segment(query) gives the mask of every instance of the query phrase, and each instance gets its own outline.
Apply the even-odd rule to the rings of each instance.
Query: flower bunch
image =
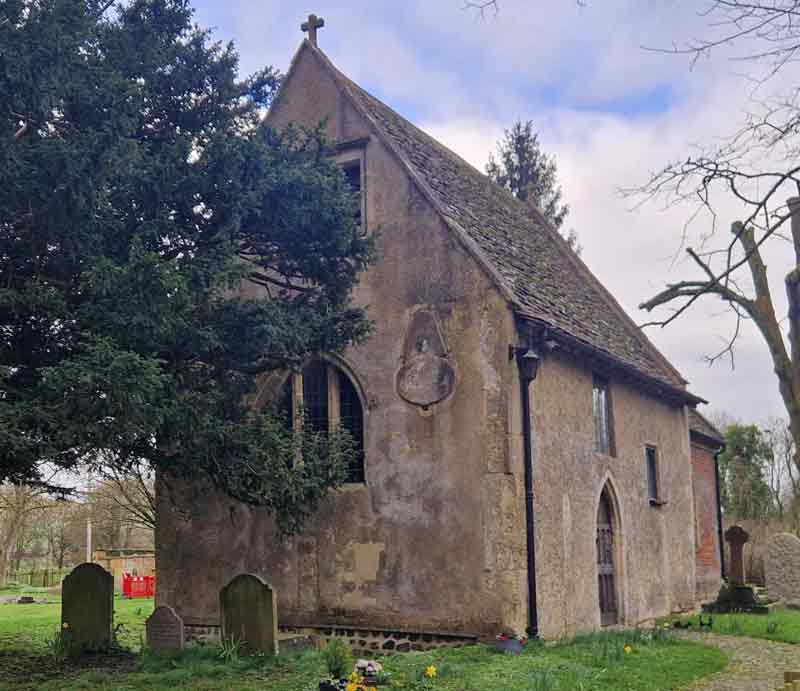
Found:
[[[372,686],[368,686],[364,684],[364,677],[354,671],[348,678],[348,683],[345,687],[346,691],[377,691],[376,687]]]

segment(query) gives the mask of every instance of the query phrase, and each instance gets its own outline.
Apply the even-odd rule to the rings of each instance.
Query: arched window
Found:
[[[279,403],[279,411],[296,426],[300,409],[304,410],[306,423],[311,425],[313,430],[319,432],[333,431],[340,425],[350,433],[356,443],[357,455],[353,464],[348,470],[347,483],[365,483],[363,410],[360,397],[350,377],[342,370],[326,360],[316,359],[306,364],[300,372],[290,375],[284,384]]]

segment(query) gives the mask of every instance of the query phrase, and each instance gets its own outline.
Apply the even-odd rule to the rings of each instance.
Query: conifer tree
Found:
[[[355,221],[356,204],[321,132],[291,128],[277,133],[262,123],[278,84],[278,74],[269,68],[240,80],[234,46],[212,41],[210,33],[195,26],[188,0],[7,0],[0,5],[0,480],[44,486],[51,472],[102,463],[121,471],[144,462],[162,473],[208,483],[243,501],[273,509],[283,529],[295,531],[328,488],[340,482],[354,446],[344,435],[294,434],[268,410],[254,411],[250,403],[259,376],[300,364],[311,352],[337,352],[368,335],[368,320],[350,301],[351,290],[372,256],[372,246]]]
[[[555,159],[541,150],[538,135],[533,129],[533,121],[516,121],[512,127],[504,132],[504,138],[497,144],[497,158],[491,153],[486,168],[487,174],[494,182],[507,189],[516,197],[537,209],[556,230],[560,230],[569,212],[569,206],[562,201],[562,191],[557,179],[557,169]],[[564,236],[570,246],[579,254],[581,249],[577,242],[577,235],[572,229]]]

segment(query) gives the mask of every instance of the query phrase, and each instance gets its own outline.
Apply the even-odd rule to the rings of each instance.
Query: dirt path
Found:
[[[783,687],[783,672],[788,671],[800,671],[800,645],[793,645],[765,640],[744,637],[683,632],[679,634],[682,638],[718,647],[731,657],[731,662],[722,672],[687,687],[686,691],[772,691]]]

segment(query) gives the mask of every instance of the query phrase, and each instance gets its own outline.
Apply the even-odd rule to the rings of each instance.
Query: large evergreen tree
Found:
[[[555,159],[541,150],[538,135],[533,129],[533,121],[516,121],[512,127],[504,132],[504,138],[497,144],[497,158],[491,153],[486,168],[487,174],[494,182],[507,189],[520,200],[530,204],[539,210],[555,229],[560,230],[569,212],[569,206],[562,201],[562,191],[557,178],[557,169]],[[571,229],[565,238],[574,250],[580,253],[575,231]]]
[[[299,364],[310,352],[338,350],[365,337],[369,326],[362,311],[350,305],[350,292],[372,255],[371,244],[356,226],[354,201],[320,131],[273,131],[261,123],[279,80],[271,68],[239,81],[234,46],[210,41],[209,33],[194,26],[188,0],[135,0],[121,4],[100,0],[6,0],[0,4],[0,481],[45,483],[43,472],[102,462],[121,470],[144,461],[164,473],[208,482],[242,500],[274,509],[284,529],[295,530],[327,489],[342,479],[341,469],[352,449],[345,436],[295,435],[267,411],[254,412],[248,404],[258,375]]]

